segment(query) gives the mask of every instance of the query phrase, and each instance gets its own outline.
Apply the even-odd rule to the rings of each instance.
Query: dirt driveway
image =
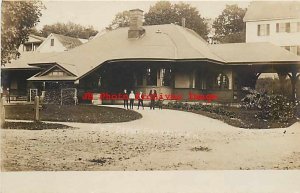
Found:
[[[25,130],[1,130],[1,168],[5,171],[23,171],[82,170],[180,170],[207,169],[300,169],[300,126],[299,122],[286,129],[252,130],[236,128],[214,119],[191,113],[169,110],[151,110],[147,109],[138,111],[144,115],[142,119],[124,123],[102,124],[74,123],[66,123],[77,128],[76,129],[31,131]]]

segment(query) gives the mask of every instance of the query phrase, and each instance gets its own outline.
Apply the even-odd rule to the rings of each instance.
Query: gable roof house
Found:
[[[42,43],[45,39],[46,38],[38,36],[31,34],[30,34],[27,41],[23,44],[20,45],[18,50],[20,53],[25,52],[32,51],[36,51],[36,50]]]
[[[187,28],[172,24],[146,26],[142,25],[143,11],[138,9],[130,10],[130,26],[103,33],[88,42],[68,51],[27,63],[32,67],[41,69],[39,73],[27,79],[33,88],[46,91],[50,99],[64,88],[74,88],[78,90],[77,94],[80,100],[84,92],[103,92],[120,93],[124,88],[147,93],[154,87],[159,93],[168,94],[180,94],[186,100],[190,100],[190,94],[207,94],[212,93],[218,96],[218,102],[233,102],[241,98],[241,88],[245,86],[254,87],[259,74],[263,72],[300,72],[300,57],[293,54],[271,43],[250,43],[210,45],[195,32]]]
[[[37,50],[37,51],[42,53],[49,52],[60,52],[67,51],[83,44],[83,42],[79,38],[75,38],[57,34],[51,33],[39,47]]]
[[[27,100],[29,86],[27,83],[27,79],[41,71],[41,68],[27,65],[33,62],[37,62],[50,56],[56,55],[57,53],[69,50],[81,45],[88,40],[69,37],[61,35],[55,34],[51,34],[46,38],[34,35],[31,34],[26,42],[19,47],[20,57],[11,61],[1,68],[2,72],[1,85],[3,85],[4,89],[10,88],[12,100],[24,99]]]

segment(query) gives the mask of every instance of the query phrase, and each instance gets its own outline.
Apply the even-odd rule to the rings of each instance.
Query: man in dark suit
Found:
[[[128,111],[128,101],[129,97],[126,89],[125,88],[123,94],[124,108],[127,108]]]

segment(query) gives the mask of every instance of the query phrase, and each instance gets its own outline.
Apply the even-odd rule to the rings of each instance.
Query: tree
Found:
[[[186,24],[184,25],[188,28],[193,30],[206,40],[209,32],[207,23],[206,22],[205,18],[201,17],[201,16],[197,8],[193,7],[190,5],[186,3],[182,3],[182,2],[178,4],[176,4],[174,5],[174,9],[177,16],[176,21],[174,22],[181,23],[182,18],[185,18],[186,20]]]
[[[155,4],[155,5],[150,7],[149,11],[146,13],[145,14],[145,25],[157,25],[174,23],[181,22],[181,20],[179,21],[177,21],[178,16],[175,11],[174,6],[170,2],[166,1],[160,1]]]
[[[43,36],[42,32],[36,28],[34,27],[32,28],[31,28],[29,33],[32,35],[41,36]]]
[[[181,24],[182,18],[186,18],[186,27],[192,29],[205,39],[208,33],[208,27],[206,22],[204,18],[202,18],[197,9],[188,4],[184,3],[179,3],[174,5],[167,1],[159,1],[153,6],[151,6],[148,12],[143,15],[145,20],[144,25],[157,25],[174,23],[177,24]],[[129,27],[129,11],[124,11],[117,14],[116,15],[112,22],[107,28],[111,30],[120,27]]]
[[[129,25],[129,11],[122,11],[124,12],[120,12],[116,14],[114,19],[111,23],[111,24],[106,28],[110,30],[120,27],[128,27]]]
[[[226,7],[223,11],[222,14],[217,17],[213,24],[213,28],[215,29],[215,34],[214,38],[222,43],[230,43],[245,42],[245,29],[246,27],[244,22],[243,21],[244,16],[246,12],[246,9],[242,9],[235,4],[233,5],[226,5]]]
[[[93,26],[84,27],[84,26],[70,22],[66,23],[67,24],[58,22],[52,25],[44,25],[41,31],[42,36],[47,37],[49,34],[54,33],[72,37],[77,38],[87,39],[91,37],[92,36],[94,36],[99,32],[93,28]]]
[[[193,7],[189,4],[180,2],[180,3],[172,5],[170,2],[166,1],[160,1],[155,4],[155,5],[150,7],[149,11],[145,14],[145,25],[151,25],[168,24],[173,23],[177,24],[181,24],[182,20],[182,18],[185,18],[186,22],[185,23],[185,27],[186,27],[193,30],[201,36],[206,39],[207,38],[208,30],[208,26],[204,19],[200,14],[197,8]]]
[[[2,6],[1,37],[1,65],[4,65],[12,59],[17,58],[20,54],[18,51],[18,47],[27,40],[31,29],[39,22],[39,19],[42,14],[41,11],[44,7],[40,1],[2,1]]]

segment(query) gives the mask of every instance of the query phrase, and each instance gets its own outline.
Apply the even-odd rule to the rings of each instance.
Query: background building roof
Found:
[[[300,1],[252,1],[250,4],[244,17],[244,22],[251,21],[269,20],[282,19],[287,19],[296,18],[300,19]]]
[[[46,38],[39,36],[35,36],[37,35],[30,34],[28,38],[28,40],[23,44],[36,43],[42,43]]]
[[[52,36],[54,36],[61,42],[63,46],[69,50],[81,45],[82,43],[82,42],[79,38],[75,38],[71,37],[58,34],[51,33],[54,35]]]
[[[256,43],[240,43],[222,44],[218,44],[210,45],[212,52],[216,54],[220,57],[227,63],[237,63],[235,64],[248,63],[281,62],[296,62],[294,61],[300,62],[300,57],[280,47],[268,42],[258,42]]]

